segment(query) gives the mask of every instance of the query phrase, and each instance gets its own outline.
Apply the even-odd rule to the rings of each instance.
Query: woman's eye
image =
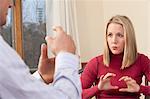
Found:
[[[118,37],[124,37],[124,35],[119,33],[118,35],[117,33]]]
[[[112,34],[110,33],[106,36],[111,37],[112,37]]]

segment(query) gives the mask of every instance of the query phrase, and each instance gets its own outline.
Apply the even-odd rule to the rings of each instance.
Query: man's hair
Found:
[[[135,33],[132,23],[128,17],[120,15],[115,15],[117,16],[113,16],[108,22],[106,26],[106,31],[105,35],[104,39],[105,37],[104,52],[103,59],[104,65],[109,66],[110,62],[110,52],[111,54],[109,47],[108,48],[107,35],[107,30],[110,23],[114,23],[119,24],[123,27],[125,42],[124,50],[123,55],[123,57],[121,69],[123,69],[132,65],[135,61],[137,57],[137,47],[136,42]]]

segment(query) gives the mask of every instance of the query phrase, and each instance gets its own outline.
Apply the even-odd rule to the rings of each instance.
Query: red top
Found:
[[[87,64],[82,74],[81,75],[82,88],[83,90],[82,95],[82,99],[88,99],[96,95],[97,99],[110,99],[108,98],[115,99],[137,99],[140,97],[140,93],[142,93],[145,95],[149,95],[150,97],[150,86],[142,86],[141,84],[143,75],[145,75],[148,80],[150,81],[150,59],[148,59],[148,57],[142,54],[138,54],[138,58],[136,59],[135,63],[131,66],[122,70],[120,69],[121,67],[123,56],[122,54],[118,55],[111,55],[111,61],[109,67],[106,67],[103,63],[103,57],[102,55],[94,58]],[[114,77],[112,77],[111,82],[112,85],[117,86],[120,88],[126,87],[127,86],[125,82],[123,81],[117,81],[123,76],[129,76],[133,78],[140,86],[140,90],[138,93],[120,92],[118,90],[112,90],[102,91],[98,90],[98,82],[101,75],[104,75],[109,72],[111,73],[115,73],[117,75]],[[95,85],[92,84],[95,83]],[[94,85],[93,86],[93,87],[90,86]]]

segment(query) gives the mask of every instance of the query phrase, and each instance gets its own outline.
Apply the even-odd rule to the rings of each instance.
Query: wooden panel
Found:
[[[21,1],[23,0],[14,0],[13,13],[13,35],[14,33],[13,37],[14,41],[13,42],[13,46],[20,56],[23,58],[23,52],[22,37],[22,12],[21,3],[22,5]]]

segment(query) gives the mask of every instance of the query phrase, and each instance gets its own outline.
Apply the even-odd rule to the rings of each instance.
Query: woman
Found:
[[[82,89],[83,89],[82,96],[83,99],[88,99],[94,96],[98,99],[128,99],[139,99],[140,95],[141,92],[145,95],[150,95],[150,86],[145,86],[141,85],[143,75],[145,75],[148,80],[150,81],[150,61],[147,56],[144,55],[137,52],[137,48],[136,43],[135,34],[133,26],[129,18],[125,16],[117,15],[113,17],[112,17],[107,24],[106,28],[105,39],[105,46],[103,55],[98,56],[94,58],[88,63],[83,72],[81,75]]]

